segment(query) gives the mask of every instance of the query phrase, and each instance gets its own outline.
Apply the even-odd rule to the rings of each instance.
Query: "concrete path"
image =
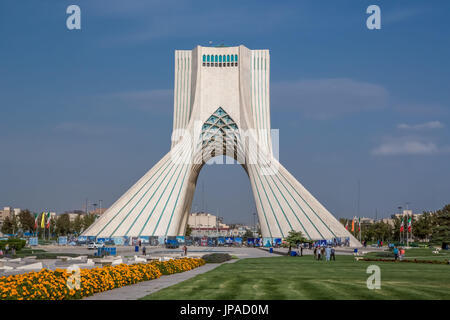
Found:
[[[83,300],[136,300],[143,297],[165,288],[194,277],[198,275],[212,270],[221,265],[222,264],[207,264],[198,268],[188,271],[171,275],[160,276],[160,278],[148,281],[141,282],[133,285],[130,285],[115,289],[96,294],[92,296],[84,298]],[[233,259],[225,263],[233,263],[239,259]]]

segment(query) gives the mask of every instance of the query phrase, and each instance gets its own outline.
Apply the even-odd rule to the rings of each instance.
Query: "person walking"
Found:
[[[401,262],[403,259],[403,255],[404,257],[405,252],[404,248],[400,248],[399,253],[399,258]]]
[[[321,251],[321,258],[322,260],[325,256],[325,246],[322,246]]]
[[[300,256],[303,256],[303,245],[301,245],[300,248]]]
[[[184,256],[187,256],[187,246],[185,245],[183,246]]]
[[[393,251],[395,259],[396,261],[398,259],[399,251],[397,247],[394,247]]]
[[[322,259],[321,250],[320,248],[317,248],[317,256],[318,256],[317,260],[321,260]]]
[[[333,260],[334,262],[335,260],[335,249],[333,246],[331,249],[331,257]]]
[[[326,249],[325,248],[326,254],[326,261],[330,261],[331,251],[330,245],[329,247],[328,245]]]
[[[146,248],[144,245],[142,249],[142,253],[145,257],[146,253]]]
[[[317,247],[314,247],[314,259],[317,260],[318,260],[318,252]]]

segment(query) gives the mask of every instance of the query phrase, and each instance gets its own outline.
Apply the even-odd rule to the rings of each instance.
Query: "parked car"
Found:
[[[88,245],[88,249],[94,249],[103,248],[105,246],[104,243],[100,243],[90,242]]]

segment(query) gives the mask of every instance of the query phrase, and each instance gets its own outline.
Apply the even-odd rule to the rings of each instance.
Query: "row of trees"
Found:
[[[433,243],[450,243],[450,203],[441,209],[435,212],[425,212],[417,219],[412,217],[412,235],[414,239],[422,241],[429,241]],[[400,231],[402,219],[395,216],[393,225],[381,221],[377,221],[373,223],[361,223],[361,241],[376,241],[380,240],[385,241],[400,241],[406,234],[407,226],[404,225],[405,231],[403,236]],[[359,235],[358,228],[355,228],[354,236],[358,238]],[[341,223],[346,224],[348,219],[340,219]]]
[[[50,220],[50,231],[53,236],[77,235],[86,229],[95,221],[96,217],[94,214],[79,215],[72,221],[70,221],[70,217],[68,213],[64,213]],[[48,229],[41,228],[41,222],[40,218],[38,219],[37,228],[35,228],[35,219],[33,214],[28,210],[23,210],[17,216],[13,214],[5,218],[1,230],[2,233],[7,234],[25,233],[27,232],[41,235],[45,233],[48,234]]]

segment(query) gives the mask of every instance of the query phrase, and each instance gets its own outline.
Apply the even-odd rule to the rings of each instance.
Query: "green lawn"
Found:
[[[432,252],[436,249],[424,248],[412,248],[410,249],[406,249],[404,259],[411,260],[417,259],[418,260],[450,260],[450,250],[442,250],[437,254]],[[366,256],[370,258],[393,258],[394,254],[388,251],[382,252],[369,252]]]
[[[450,299],[450,265],[434,265],[410,263],[372,262],[354,261],[353,256],[337,256],[337,261],[315,261],[311,256],[297,257],[279,256],[281,257],[245,259],[232,263],[227,263],[209,272],[202,274],[179,284],[163,289],[142,299],[183,299],[190,300],[213,299],[361,299]],[[381,268],[381,290],[369,290],[366,285],[366,280],[370,275],[366,273],[366,268],[373,263]]]

